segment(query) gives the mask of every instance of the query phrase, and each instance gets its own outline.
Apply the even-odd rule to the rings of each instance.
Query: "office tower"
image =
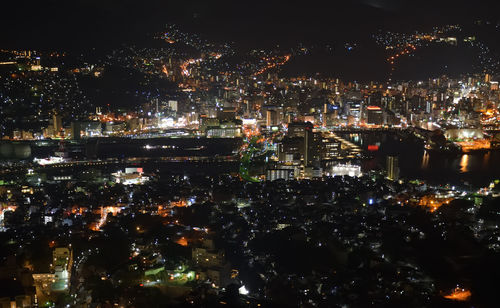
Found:
[[[367,124],[379,125],[383,125],[384,119],[383,112],[381,108],[377,106],[368,106],[367,109]]]
[[[275,110],[267,110],[266,113],[266,126],[269,127],[273,126],[278,124],[277,113]]]
[[[81,133],[81,127],[80,122],[74,121],[75,122],[71,122],[70,131],[71,129],[71,138],[77,140],[75,139],[80,139]]]
[[[62,117],[56,113],[53,116],[53,123],[54,131],[54,135],[59,136],[63,128],[62,125]]]
[[[386,166],[387,178],[390,180],[395,181],[399,180],[399,174],[398,157],[396,156],[387,156],[386,161]]]
[[[309,122],[293,122],[288,124],[288,134],[286,134],[290,137],[300,137],[305,138],[305,132],[308,131],[312,131],[313,129],[313,124]]]
[[[168,102],[168,106],[172,111],[177,112],[178,110],[178,101],[174,100],[169,100]]]

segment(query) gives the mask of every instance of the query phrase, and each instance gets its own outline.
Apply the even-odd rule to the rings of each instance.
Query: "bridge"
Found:
[[[361,133],[382,132],[400,132],[406,130],[402,128],[386,127],[378,127],[374,128],[362,127],[326,127],[327,130],[332,132],[347,133]]]

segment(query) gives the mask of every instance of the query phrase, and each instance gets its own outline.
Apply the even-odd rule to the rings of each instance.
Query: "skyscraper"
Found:
[[[390,180],[395,181],[399,180],[399,174],[398,157],[396,156],[387,156],[386,161],[386,166],[387,178]]]
[[[54,134],[55,136],[59,136],[61,133],[63,127],[62,126],[62,117],[56,113],[54,113],[53,116],[53,120]]]
[[[70,123],[71,137],[73,139],[80,139],[81,135],[81,127],[80,122],[76,121],[74,121]]]
[[[368,106],[367,109],[367,124],[378,125],[382,125],[384,122],[384,116],[383,112],[381,108],[377,106]]]
[[[274,110],[267,110],[266,113],[266,125],[268,128],[272,126],[277,125],[278,121],[277,120],[277,112]]]

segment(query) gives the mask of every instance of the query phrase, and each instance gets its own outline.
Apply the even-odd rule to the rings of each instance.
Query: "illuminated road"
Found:
[[[267,65],[263,68],[255,73],[254,76],[257,76],[262,74],[268,70],[281,66],[285,64],[290,60],[291,56],[292,55],[285,55],[283,60],[278,62],[274,62],[278,60],[276,57],[270,58],[264,58],[263,61],[264,59],[267,63]]]
[[[101,209],[100,211],[101,216],[99,220],[93,228],[92,227],[93,231],[101,231],[101,229],[105,224],[106,223],[108,214],[110,213],[114,216],[116,216],[116,214],[121,212],[122,208],[123,207],[116,207],[112,206],[102,207],[101,205]]]

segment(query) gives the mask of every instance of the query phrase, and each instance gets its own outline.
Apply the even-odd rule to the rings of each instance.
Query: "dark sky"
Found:
[[[0,25],[2,32],[0,48],[30,48],[67,49],[111,46],[124,42],[135,42],[162,28],[165,23],[175,23],[192,32],[198,32],[211,38],[222,40],[244,41],[248,44],[259,44],[265,42],[330,40],[361,36],[380,28],[409,31],[429,28],[435,25],[457,22],[470,22],[477,18],[499,19],[500,14],[498,1],[475,0],[467,2],[446,0],[440,1],[365,0],[325,1],[310,0],[296,1],[236,1],[216,1],[180,0],[176,1],[130,0],[60,0],[31,1],[3,2],[0,14]]]

